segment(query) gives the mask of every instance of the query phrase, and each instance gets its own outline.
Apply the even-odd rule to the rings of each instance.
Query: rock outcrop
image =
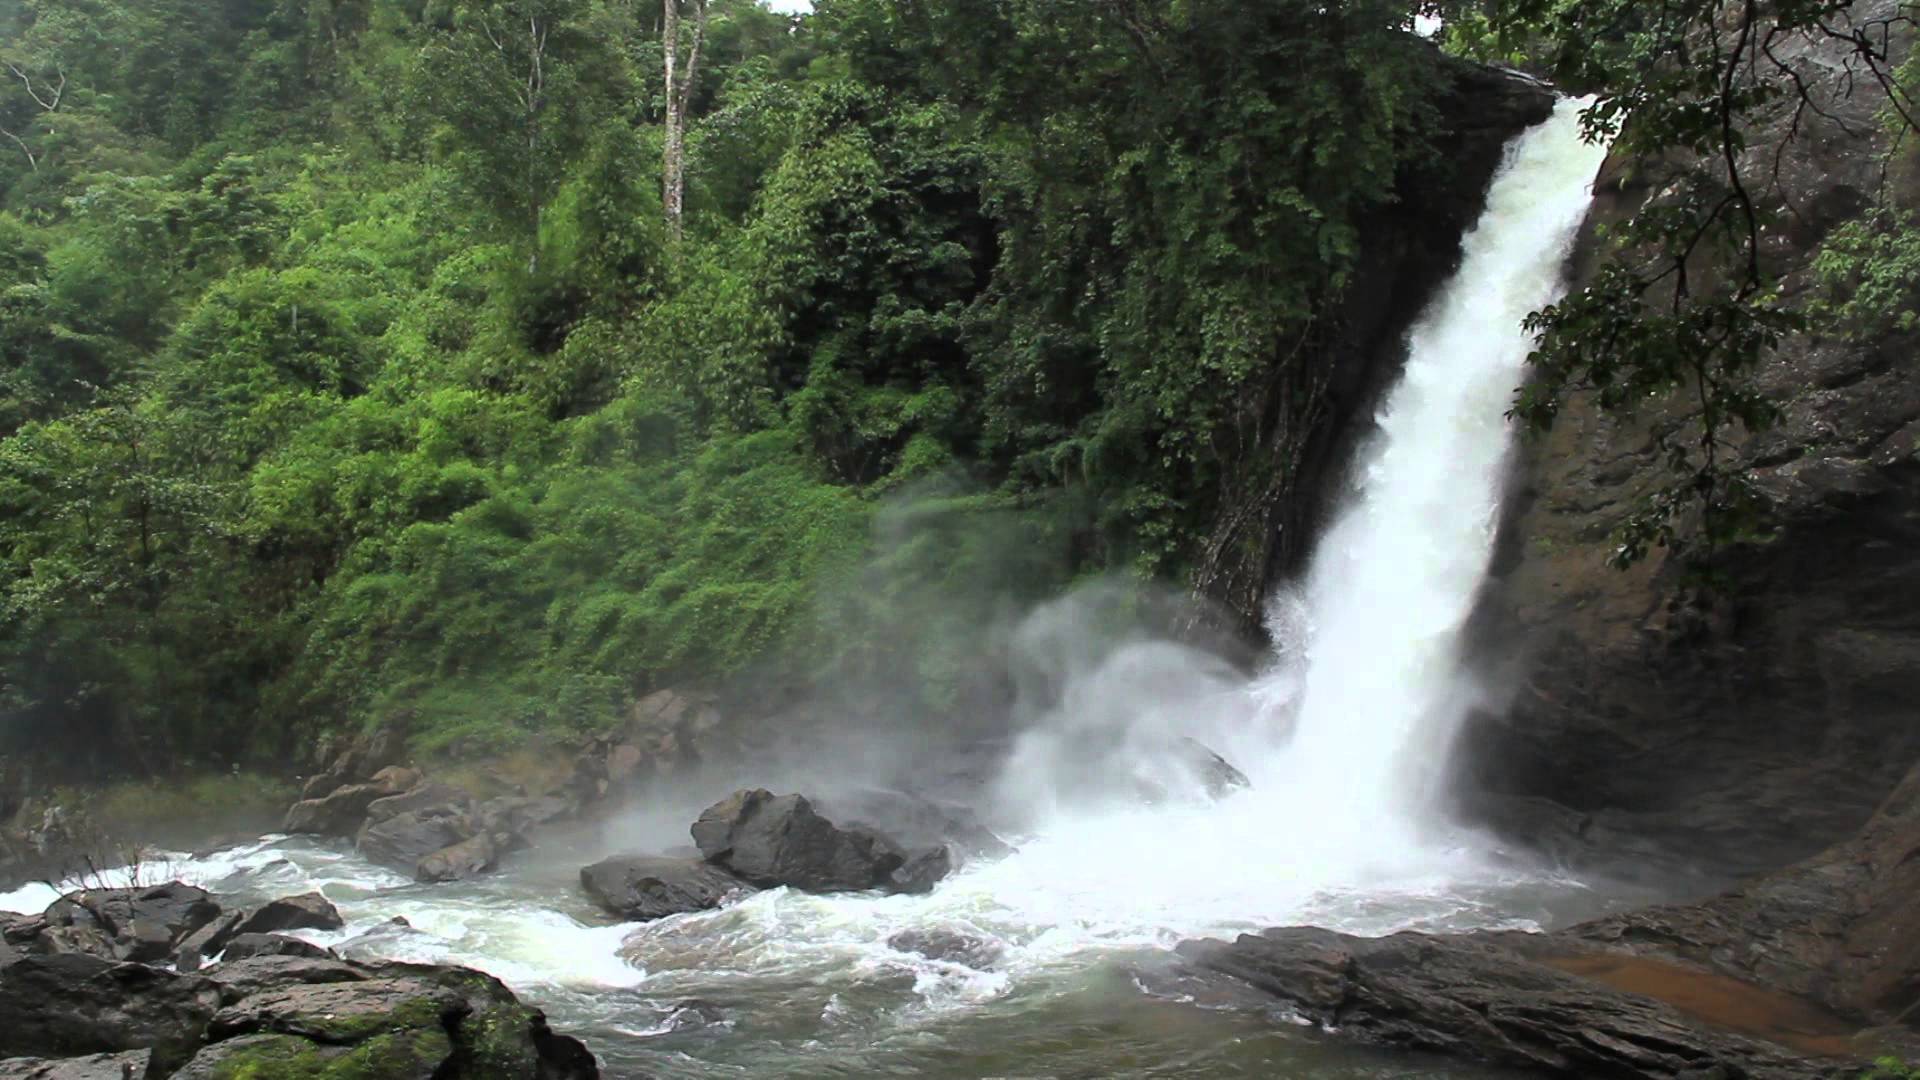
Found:
[[[582,1043],[551,1031],[541,1013],[522,1004],[501,982],[482,973],[456,967],[342,962],[325,949],[280,934],[251,932],[230,936],[222,962],[200,974],[185,974],[114,958],[120,939],[105,932],[85,941],[105,954],[74,951],[63,932],[91,920],[117,927],[160,919],[172,932],[193,925],[210,904],[209,925],[316,925],[331,912],[308,896],[266,905],[238,921],[223,918],[217,905],[198,891],[176,885],[64,899],[38,919],[5,919],[0,977],[0,1077],[79,1080],[132,1076],[227,1079],[238,1076],[350,1076],[376,1080],[524,1078],[528,1080],[593,1080],[599,1069]]]
[[[1789,336],[1755,370],[1755,386],[1783,409],[1779,421],[1763,434],[1735,438],[1723,449],[1774,503],[1769,538],[1716,553],[1717,590],[1693,589],[1678,559],[1661,547],[1628,573],[1608,568],[1615,530],[1642,499],[1669,482],[1658,438],[1698,421],[1687,401],[1673,399],[1629,416],[1601,412],[1585,392],[1570,397],[1549,437],[1528,442],[1479,626],[1482,655],[1518,689],[1510,708],[1478,717],[1461,744],[1467,787],[1510,797],[1555,799],[1587,822],[1587,835],[1564,845],[1571,858],[1617,866],[1667,854],[1736,876],[1764,872],[1808,855],[1856,830],[1920,753],[1911,705],[1920,688],[1920,379],[1911,331],[1856,340],[1807,334]],[[1843,37],[1811,42],[1789,35],[1768,49],[1795,69],[1817,107],[1796,113],[1791,92],[1747,136],[1743,160],[1765,212],[1778,214],[1761,239],[1762,257],[1789,304],[1803,304],[1819,295],[1812,263],[1832,228],[1858,215],[1872,191],[1913,190],[1911,172],[1886,174],[1888,152],[1875,94],[1856,89]],[[1614,160],[1605,168],[1592,227],[1614,224],[1668,186],[1661,167]],[[1495,800],[1473,806],[1495,827],[1528,826],[1513,804]],[[1892,12],[1889,0],[1871,0],[1850,10],[1860,25]]]
[[[1810,1080],[1851,1075],[1860,1069],[1857,1061],[1826,1059],[1697,1020],[1652,997],[1621,991],[1530,959],[1490,935],[1441,937],[1409,933],[1368,940],[1310,927],[1244,935],[1232,943],[1205,942],[1183,945],[1181,955],[1204,968],[1236,977],[1279,999],[1306,1021],[1364,1040],[1401,1049],[1451,1054],[1558,1078],[1669,1078],[1743,1077],[1749,1080]]]

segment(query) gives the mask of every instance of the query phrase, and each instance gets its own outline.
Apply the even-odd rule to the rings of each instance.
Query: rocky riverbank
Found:
[[[339,928],[341,916],[318,894],[285,899],[251,909],[225,910],[218,898],[194,886],[173,882],[146,887],[88,890],[68,894],[37,917],[0,916],[0,1079],[88,1080],[336,1077],[342,1080],[400,1080],[411,1077],[588,1080],[600,1075],[593,1057],[578,1040],[551,1031],[542,1012],[523,1005],[502,982],[479,971],[443,965],[354,963],[279,931]]]

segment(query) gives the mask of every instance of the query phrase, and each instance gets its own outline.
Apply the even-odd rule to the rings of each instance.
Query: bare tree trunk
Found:
[[[685,134],[687,111],[698,62],[707,16],[707,0],[694,0],[696,25],[684,72],[678,70],[680,27],[679,0],[664,0],[663,36],[666,96],[666,127],[663,157],[663,203],[670,242],[677,244],[683,235],[685,172]]]
[[[545,88],[544,54],[547,42],[547,28],[536,19],[529,19],[529,45],[530,59],[525,100],[526,106],[528,194],[530,206],[530,251],[528,269],[530,275],[538,271],[540,229],[544,210],[539,158],[541,130],[540,122]]]

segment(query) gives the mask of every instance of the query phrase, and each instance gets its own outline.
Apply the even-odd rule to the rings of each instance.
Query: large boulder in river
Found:
[[[910,850],[949,845],[962,858],[1000,859],[1014,849],[980,821],[971,808],[887,788],[865,787],[842,790],[815,800],[816,810],[842,825],[860,825],[881,832]]]
[[[369,824],[359,835],[357,842],[361,854],[371,862],[408,874],[414,874],[422,858],[467,840],[473,833],[465,812],[455,807],[442,805],[403,812]]]
[[[317,958],[326,958],[334,955],[329,949],[295,938],[281,934],[267,933],[247,933],[235,935],[225,946],[222,957],[222,962],[231,962],[259,956],[293,956]]]
[[[302,895],[277,899],[250,911],[235,927],[234,934],[273,932],[304,929],[319,930],[334,930],[343,928],[345,923],[337,908],[320,893],[310,892]]]
[[[222,908],[205,890],[176,881],[147,887],[81,890],[70,893],[50,905],[43,916],[50,935],[40,951],[90,952],[112,959],[146,963],[162,961],[172,955],[178,942],[220,917]]]
[[[809,800],[799,795],[775,796],[763,789],[741,790],[704,811],[690,831],[702,855],[749,882],[764,887],[785,885],[813,892],[854,891],[889,887],[893,873],[908,861],[907,853],[886,837],[865,827],[841,828],[815,811]]]
[[[583,868],[580,876],[583,889],[598,907],[628,920],[647,921],[682,913],[716,908],[734,894],[753,890],[753,886],[714,864],[696,859],[655,856],[616,856]]]
[[[398,793],[381,784],[366,783],[344,786],[321,798],[297,802],[289,810],[283,826],[285,833],[343,837],[351,837],[365,818],[369,806],[377,800]]]

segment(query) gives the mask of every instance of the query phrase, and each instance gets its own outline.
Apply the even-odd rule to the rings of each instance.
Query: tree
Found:
[[[691,0],[695,10],[695,24],[684,70],[678,70],[681,32],[681,0],[664,0],[663,39],[666,109],[663,161],[663,203],[670,240],[678,241],[683,233],[685,178],[685,140],[689,100],[695,83],[708,14],[708,0]]]

